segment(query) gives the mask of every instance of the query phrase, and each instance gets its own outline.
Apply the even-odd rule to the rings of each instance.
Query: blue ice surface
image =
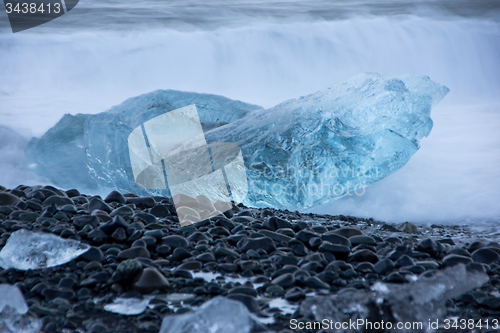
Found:
[[[430,116],[431,108],[444,98],[449,89],[432,81],[427,76],[402,75],[388,78],[375,73],[364,73],[342,83],[303,97],[286,101],[268,109],[214,95],[170,91],[157,91],[129,99],[105,112],[93,115],[66,116],[40,139],[32,140],[27,149],[27,159],[33,170],[48,178],[61,187],[96,188],[102,191],[112,189],[144,195],[169,195],[169,190],[146,190],[136,185],[132,174],[127,139],[132,130],[146,121],[166,112],[192,104],[196,105],[207,142],[233,142],[241,148],[246,167],[248,194],[243,204],[253,207],[271,207],[279,209],[298,210],[313,207],[344,196],[364,193],[364,187],[384,178],[404,166],[419,147],[420,140],[429,134],[433,124]]]
[[[167,90],[158,90],[128,99],[104,112],[93,114],[64,115],[60,121],[40,138],[33,138],[28,144],[26,150],[26,165],[32,171],[47,178],[56,185],[65,188],[76,188],[93,192],[101,192],[112,189],[144,195],[155,194],[168,195],[170,191],[148,191],[136,185],[132,172],[127,141],[131,132],[146,121],[170,111],[193,104],[197,106],[198,114],[204,131],[232,122],[261,107],[215,95]]]
[[[432,81],[427,76],[399,76],[386,78],[374,73],[367,73],[355,77],[345,82],[303,97],[286,101],[270,109],[254,112],[239,120],[206,133],[207,141],[233,142],[240,146],[244,156],[249,187],[249,192],[244,204],[255,207],[270,207],[292,210],[308,208],[354,193],[361,194],[366,186],[386,177],[405,165],[413,154],[419,149],[419,141],[430,133],[433,123],[430,117],[431,108],[445,97],[449,89]]]

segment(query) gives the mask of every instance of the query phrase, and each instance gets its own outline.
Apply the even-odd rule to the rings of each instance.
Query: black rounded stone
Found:
[[[18,197],[10,193],[2,192],[0,192],[0,205],[7,205],[5,206],[13,205],[16,203],[21,201],[22,200]]]
[[[146,225],[153,224],[157,222],[157,218],[154,215],[143,212],[137,212],[139,213],[135,213],[132,217],[134,220],[135,221],[141,221],[145,223]]]
[[[314,237],[309,240],[309,248],[314,251],[318,250],[318,249],[322,243],[322,239],[318,237]]]
[[[172,250],[171,250],[170,246],[166,245],[160,245],[156,247],[156,252],[160,255],[165,256],[171,253]]]
[[[432,239],[424,239],[417,244],[416,249],[418,251],[426,252],[427,253],[434,257],[437,256],[439,248],[437,242]]]
[[[406,255],[402,255],[394,264],[396,268],[398,268],[406,266],[411,266],[415,265],[415,263],[413,259],[407,255],[405,254]]]
[[[269,254],[275,251],[276,247],[272,239],[268,237],[261,237],[257,238],[244,238],[240,240],[237,244],[238,249],[243,252],[245,252],[251,249],[255,250],[262,249],[266,251]]]
[[[118,255],[117,256],[118,259],[128,259],[141,258],[139,257],[146,258],[150,258],[150,254],[148,250],[146,248],[140,247],[133,247],[135,248],[131,248],[124,250],[120,251]]]
[[[489,248],[481,248],[472,253],[472,260],[477,263],[492,264],[500,261],[500,255],[495,251]]]
[[[333,231],[331,231],[321,235],[322,239],[336,245],[341,245],[346,246],[350,248],[352,247],[352,245],[348,238],[345,237],[338,234]]]
[[[172,255],[172,259],[175,261],[181,261],[187,258],[192,257],[192,254],[184,248],[178,247],[180,248],[175,248]]]
[[[271,283],[274,284],[278,285],[284,288],[287,288],[292,286],[295,284],[295,280],[294,275],[290,273],[286,273],[286,274],[281,275],[278,277],[274,279],[273,279]]]
[[[116,215],[123,216],[130,216],[134,215],[134,211],[130,207],[126,206],[122,206],[113,210],[110,214],[111,217],[118,216]]]
[[[351,254],[349,257],[348,261],[351,262],[361,262],[365,261],[373,263],[376,263],[379,259],[377,255],[371,251],[369,250],[364,249],[364,250],[357,251]]]
[[[107,222],[99,227],[99,229],[108,235],[110,235],[114,233],[116,229],[121,228],[125,230],[129,227],[128,223],[120,216],[114,216],[112,220]]]
[[[205,234],[198,231],[196,231],[187,237],[187,241],[188,240],[192,242],[197,242],[203,240],[204,240],[208,241],[209,239]]]
[[[98,262],[102,262],[103,256],[103,254],[101,250],[93,246],[91,246],[90,249],[78,257],[78,260],[83,260],[91,262],[94,261]]]
[[[310,288],[317,289],[330,289],[330,286],[326,283],[314,276],[305,279],[304,284],[305,285]]]
[[[188,261],[182,264],[177,267],[179,269],[190,270],[197,271],[201,270],[203,266],[202,262],[198,261]]]
[[[88,208],[88,212],[92,213],[92,212],[96,210],[100,210],[109,213],[111,213],[112,210],[110,206],[105,203],[101,200],[95,197],[89,201]]]
[[[392,273],[387,277],[386,282],[393,283],[404,283],[408,282],[403,275],[400,274],[396,272]]]
[[[46,206],[54,204],[56,206],[63,206],[68,204],[72,205],[74,204],[72,200],[69,198],[61,196],[55,196],[55,195],[48,198],[43,201],[43,206]]]
[[[212,253],[208,252],[201,254],[196,257],[196,259],[204,263],[210,262],[214,262],[216,261],[214,255]]]
[[[351,228],[343,228],[336,230],[333,232],[344,237],[349,238],[354,236],[363,235],[363,234],[359,229]]]
[[[471,257],[471,253],[466,250],[461,248],[454,248],[456,249],[452,249],[446,254],[454,254],[462,256]]]
[[[265,220],[263,224],[263,227],[268,229],[272,231],[275,231],[282,228],[292,228],[292,224],[289,222],[283,219],[273,216],[271,216],[271,217]]]
[[[350,248],[344,245],[341,245],[333,244],[327,241],[324,241],[318,249],[318,251],[323,252],[328,252],[333,254],[335,258],[346,260],[351,252]]]
[[[189,241],[185,238],[181,236],[177,235],[171,235],[162,238],[162,244],[170,246],[172,248],[181,248],[181,247],[185,248],[189,248],[191,246],[190,245]]]
[[[151,207],[150,214],[151,214],[158,218],[164,218],[170,216],[171,214],[168,206],[164,205],[157,205],[152,208]]]
[[[472,262],[473,261],[471,258],[471,257],[454,254],[449,254],[443,258],[443,264],[446,266],[452,266],[458,264],[464,264],[466,265]]]
[[[316,233],[309,230],[302,230],[298,232],[295,237],[298,241],[299,240],[305,244],[307,244],[311,238],[315,237],[319,237],[318,236]]]
[[[356,246],[362,244],[377,246],[377,243],[373,237],[362,235],[356,235],[358,236],[353,236],[349,238],[349,240],[353,246]]]
[[[467,250],[471,253],[472,253],[477,250],[486,246],[485,245],[483,242],[479,241],[475,241],[468,246]]]
[[[113,191],[108,194],[109,195],[105,198],[104,202],[109,203],[113,202],[117,202],[121,204],[125,204],[126,203],[126,199],[125,198],[122,194],[117,191]]]
[[[132,259],[130,260],[126,260],[120,263],[117,267],[110,280],[110,283],[119,283],[126,284],[133,283],[133,280],[140,274],[141,274],[143,269],[141,263],[137,260]]]
[[[90,225],[94,228],[99,226],[99,221],[97,217],[96,216],[84,215],[85,216],[80,216],[74,219],[72,223],[74,225],[77,230],[79,230],[83,229],[86,225]]]
[[[127,204],[131,203],[134,204],[137,208],[144,209],[151,208],[155,206],[156,202],[153,197],[128,197],[126,198],[126,202]]]

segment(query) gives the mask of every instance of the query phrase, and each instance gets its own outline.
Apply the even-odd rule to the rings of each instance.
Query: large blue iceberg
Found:
[[[195,104],[207,142],[232,142],[241,148],[246,169],[248,193],[244,203],[249,206],[295,210],[312,207],[349,194],[364,192],[364,187],[389,175],[402,167],[419,148],[419,141],[430,133],[433,124],[430,116],[431,108],[445,96],[449,90],[424,76],[407,76],[385,77],[370,73],[357,76],[348,81],[300,98],[287,101],[268,109],[212,95],[166,91],[159,91],[133,98],[105,112],[95,115],[66,116],[42,138],[33,140],[27,147],[28,165],[61,187],[113,189],[140,194],[169,195],[169,190],[148,190],[137,186],[132,173],[127,138],[133,130],[147,121],[169,111],[189,105]],[[65,153],[54,157],[52,146]],[[71,117],[78,126],[67,125]],[[41,154],[48,151],[52,154]]]

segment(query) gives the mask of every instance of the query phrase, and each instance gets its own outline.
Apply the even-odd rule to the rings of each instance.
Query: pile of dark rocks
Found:
[[[470,319],[500,318],[500,245],[488,235],[467,235],[464,227],[416,226],[410,223],[398,225],[346,216],[319,215],[269,209],[251,209],[240,204],[225,213],[190,226],[180,227],[171,198],[161,197],[139,197],[114,191],[104,198],[85,195],[74,189],[65,191],[49,186],[19,186],[10,190],[0,186],[0,249],[4,246],[12,232],[21,229],[51,233],[91,245],[91,249],[71,262],[57,267],[23,271],[12,269],[0,270],[0,282],[18,286],[27,300],[30,314],[42,320],[43,332],[158,332],[163,316],[186,312],[217,296],[224,296],[241,302],[257,316],[272,318],[267,327],[278,332],[291,332],[289,320],[308,321],[299,311],[288,313],[269,306],[270,300],[280,298],[296,306],[312,295],[328,295],[347,289],[368,290],[377,281],[392,283],[409,283],[413,276],[430,276],[439,270],[460,263],[465,264],[467,269],[484,271],[491,278],[484,286],[447,303],[448,316]],[[182,302],[172,303],[158,297],[143,313],[132,317],[105,311],[103,307],[118,297],[139,297],[150,294],[184,294]],[[211,281],[194,275],[194,272],[216,273],[219,277]],[[246,278],[247,282],[235,282],[224,277]]]

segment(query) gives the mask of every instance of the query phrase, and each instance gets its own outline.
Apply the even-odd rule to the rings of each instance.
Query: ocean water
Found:
[[[71,12],[47,24],[16,34],[11,33],[6,14],[0,13],[0,125],[22,134],[15,144],[0,141],[0,184],[10,187],[20,184],[38,184],[47,181],[22,169],[23,145],[31,136],[40,136],[66,113],[99,113],[130,97],[158,89],[172,89],[217,94],[266,107],[322,89],[364,71],[390,75],[405,73],[430,76],[433,80],[450,88],[450,93],[432,112],[434,127],[429,137],[422,140],[420,149],[405,167],[383,180],[367,188],[363,195],[346,197],[314,209],[317,213],[344,214],[373,218],[390,222],[441,223],[500,223],[500,1],[368,1],[168,1],[153,0],[142,2],[107,0],[82,0]]]

